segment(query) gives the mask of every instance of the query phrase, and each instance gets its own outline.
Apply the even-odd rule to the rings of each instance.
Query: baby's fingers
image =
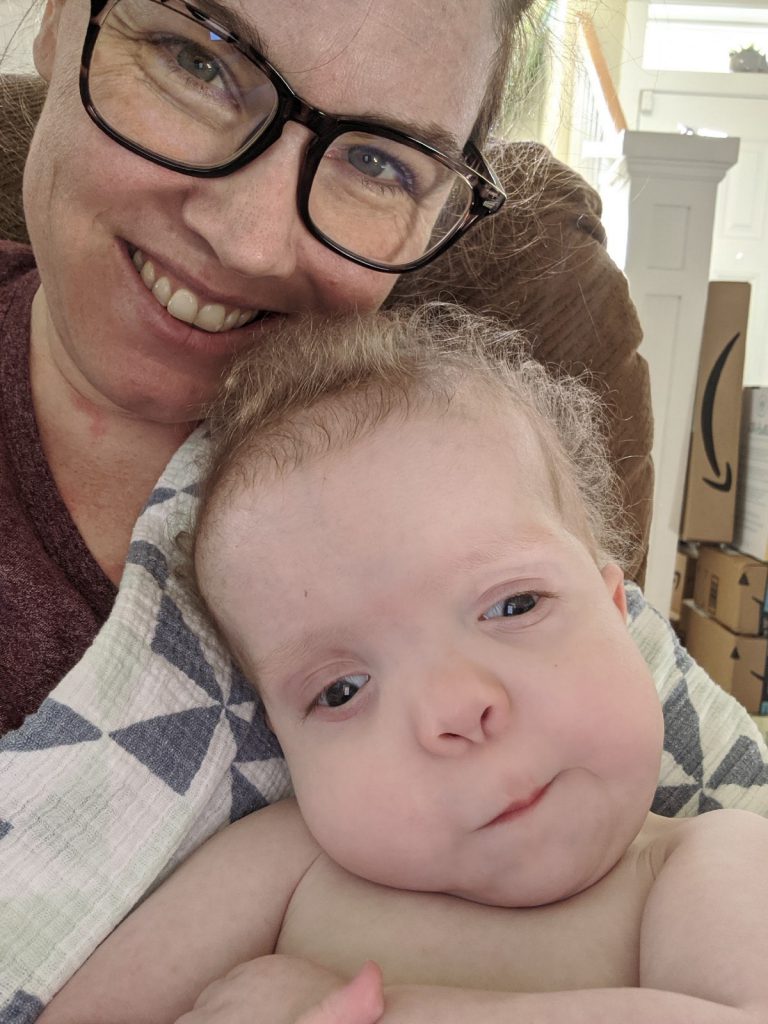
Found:
[[[377,964],[369,960],[351,981],[330,993],[320,1004],[300,1017],[296,1024],[375,1024],[383,1014],[384,1009],[381,972]]]

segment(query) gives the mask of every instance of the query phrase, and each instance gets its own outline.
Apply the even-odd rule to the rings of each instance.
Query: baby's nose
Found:
[[[458,755],[499,735],[507,726],[511,712],[510,697],[501,680],[487,668],[462,664],[435,670],[428,681],[418,687],[416,702],[416,731],[421,745],[431,753],[447,756]]]

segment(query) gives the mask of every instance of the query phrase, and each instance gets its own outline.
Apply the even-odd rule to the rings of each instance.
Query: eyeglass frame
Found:
[[[300,124],[315,135],[306,144],[300,169],[297,188],[297,206],[303,224],[310,234],[328,248],[356,264],[379,272],[398,274],[422,268],[442,254],[479,221],[498,212],[508,198],[497,176],[474,143],[468,141],[463,150],[464,161],[454,158],[418,138],[376,122],[355,117],[330,115],[303,100],[271,63],[253,47],[186,0],[145,0],[195,21],[238,50],[265,75],[276,92],[278,103],[271,121],[263,132],[226,162],[208,167],[198,167],[163,157],[124,136],[103,119],[92,100],[89,85],[90,64],[101,28],[98,17],[121,0],[91,0],[91,14],[83,46],[79,80],[80,96],[88,116],[105,134],[123,147],[157,165],[192,177],[215,178],[230,175],[255,160],[280,138],[285,125],[290,121]],[[315,225],[309,211],[310,192],[322,157],[335,139],[346,132],[375,134],[415,149],[438,161],[464,179],[472,192],[472,201],[459,221],[440,243],[417,259],[398,266],[388,266],[354,253],[334,241]]]

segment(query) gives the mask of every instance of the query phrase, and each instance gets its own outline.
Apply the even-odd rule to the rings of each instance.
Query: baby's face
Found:
[[[202,590],[248,670],[257,675],[270,720],[288,759],[298,801],[311,832],[332,858],[356,874],[393,887],[446,892],[497,905],[524,906],[558,900],[595,882],[616,862],[644,822],[658,780],[663,724],[653,682],[625,626],[622,575],[614,565],[599,570],[583,542],[569,532],[555,509],[539,445],[519,416],[489,412],[472,420],[454,411],[390,420],[351,447],[313,460],[282,478],[242,487],[218,509],[197,556]]]

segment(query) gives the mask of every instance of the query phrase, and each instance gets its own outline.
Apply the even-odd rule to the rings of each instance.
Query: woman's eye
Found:
[[[370,677],[364,674],[350,675],[342,677],[323,689],[314,702],[315,706],[335,708],[347,703],[366,685]]]
[[[220,63],[212,56],[193,42],[188,42],[179,49],[176,56],[179,65],[188,73],[202,82],[209,83],[218,78],[221,73]]]
[[[399,185],[409,191],[412,186],[412,177],[404,166],[385,152],[368,146],[352,146],[348,151],[348,160],[356,170],[368,177],[380,181]]]
[[[530,592],[525,592],[507,596],[493,605],[480,617],[485,620],[496,618],[518,616],[525,614],[535,608],[540,599],[540,595]]]

